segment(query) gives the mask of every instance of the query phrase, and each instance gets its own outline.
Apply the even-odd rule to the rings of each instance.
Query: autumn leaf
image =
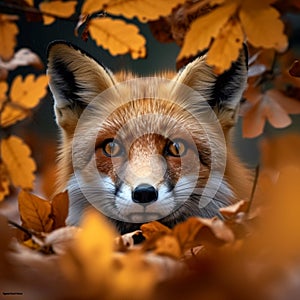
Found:
[[[10,183],[9,178],[7,173],[6,168],[4,164],[0,162],[0,201],[2,201],[9,193],[9,187]]]
[[[294,77],[300,77],[300,64],[299,60],[295,60],[289,70],[289,74]]]
[[[173,8],[185,2],[185,0],[159,1],[159,2],[154,0],[150,1],[136,0],[112,0],[110,1],[106,0],[96,1],[88,0],[83,3],[81,14],[84,15],[88,15],[92,14],[96,12],[105,11],[111,14],[116,15],[121,15],[129,19],[136,17],[142,22],[146,22],[148,21],[157,19],[161,16],[166,16],[170,14]]]
[[[210,13],[206,15],[200,17],[195,20],[191,25],[189,30],[187,31],[182,48],[176,60],[180,60],[185,57],[194,56],[199,52],[207,48],[210,44],[212,39],[217,37],[221,29],[226,23],[232,14],[236,11],[237,7],[237,3],[227,3],[227,1],[225,5],[217,8]]]
[[[243,115],[243,136],[248,138],[252,138],[257,136],[263,133],[264,126],[267,119],[273,127],[278,128],[283,128],[289,126],[291,123],[291,119],[288,114],[300,113],[300,102],[295,99],[285,96],[278,90],[271,89],[262,94],[260,94],[256,91],[253,92],[255,96],[250,100],[252,105],[249,109],[245,111]]]
[[[60,1],[45,1],[39,4],[39,6],[41,12],[53,15],[54,16],[43,15],[43,17],[44,25],[48,25],[52,24],[55,20],[55,16],[62,18],[67,18],[71,16],[75,13],[75,8],[77,4],[77,1],[64,1],[66,2]]]
[[[219,210],[221,214],[225,217],[230,218],[237,215],[237,214],[241,212],[245,212],[248,208],[249,204],[249,202],[244,200],[240,200],[240,201],[229,206],[220,208]]]
[[[154,252],[159,255],[166,255],[170,257],[177,258],[178,260],[182,254],[182,252],[180,244],[178,240],[175,236],[171,235],[164,235],[157,239],[155,246],[155,250]]]
[[[38,197],[23,190],[19,194],[18,200],[19,206],[20,217],[22,222],[22,224],[25,228],[33,230],[37,232],[51,232],[53,224],[53,220],[51,217],[51,203]]]
[[[261,47],[268,48],[273,48],[281,52],[287,49],[288,43],[287,37],[284,33],[284,26],[283,22],[279,19],[280,15],[278,11],[275,8],[271,7],[269,1],[249,0],[242,0],[241,3],[241,8],[239,13],[239,17],[242,24],[244,30],[250,43],[257,48]]]
[[[28,146],[19,138],[15,136],[11,136],[1,140],[1,148],[2,160],[5,165],[10,179],[14,186],[23,188],[24,189],[31,189],[33,186],[34,176],[33,172],[37,169],[34,160],[30,156],[31,152]]]
[[[143,234],[143,235],[146,239],[150,239],[158,234],[169,234],[173,231],[171,229],[157,221],[155,221],[141,225],[141,230]]]
[[[23,119],[28,116],[32,108],[36,106],[39,102],[47,93],[48,79],[46,75],[41,75],[35,78],[33,74],[28,74],[23,80],[21,75],[17,76],[12,83],[10,91],[9,96],[10,101],[7,102],[2,113],[1,120],[1,126],[5,127],[13,125],[14,123]]]
[[[7,99],[6,93],[7,93],[8,88],[8,84],[5,82],[1,82],[0,80],[0,110],[2,114],[3,106],[4,104]],[[0,117],[0,122],[1,120],[1,115]]]
[[[209,51],[207,57],[207,64],[214,66],[214,70],[217,74],[221,74],[226,70],[230,68],[232,61],[237,61],[244,39],[244,35],[240,23],[236,20],[231,20],[225,24],[225,25],[220,31]],[[219,50],[222,49],[222,51]]]
[[[92,19],[89,24],[89,31],[92,38],[96,41],[97,45],[101,46],[105,49],[108,49],[112,55],[116,55],[130,53],[132,58],[136,59],[140,57],[144,57],[146,53],[145,44],[145,38],[139,34],[139,30],[136,26],[132,24],[128,24],[122,20],[115,20],[108,18],[99,18],[95,19]]]
[[[10,15],[0,14],[0,38],[1,42],[0,49],[0,57],[5,61],[9,60],[13,55],[15,47],[17,42],[16,39],[16,35],[17,35],[19,31],[17,26],[14,21],[18,20],[18,16]]]
[[[69,192],[65,191],[54,196],[54,197],[51,202],[51,217],[52,217],[54,221],[53,225],[53,229],[55,229],[66,226],[65,225],[65,221],[67,217],[68,213],[69,200],[68,199],[68,193]]]

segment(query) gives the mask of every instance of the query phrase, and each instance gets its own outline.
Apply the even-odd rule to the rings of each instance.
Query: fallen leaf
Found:
[[[3,105],[7,99],[7,95],[6,95],[8,88],[8,84],[5,82],[1,82],[0,80],[0,110],[2,114]]]
[[[112,0],[96,0],[98,1],[90,0],[85,0],[82,6],[81,11],[81,18],[86,18],[87,15],[90,15],[94,13],[103,11],[103,9],[104,5],[105,5],[111,1]]]
[[[60,1],[45,1],[39,4],[39,6],[41,12],[53,15],[54,16],[43,15],[43,17],[44,25],[48,25],[52,24],[55,20],[55,16],[62,18],[67,18],[71,16],[75,13],[75,8],[77,4],[77,1],[64,1],[66,2]]]
[[[139,28],[132,24],[128,24],[122,20],[116,20],[109,18],[102,18],[92,19],[89,24],[89,31],[91,36],[96,42],[98,46],[102,46],[103,48],[108,50],[112,55],[116,55],[130,53],[132,58],[135,59],[145,56],[146,52],[145,43],[145,38],[139,34]]]
[[[173,258],[177,258],[177,259],[181,257],[182,253],[181,247],[178,240],[175,236],[169,235],[164,235],[157,239],[157,240],[155,244],[155,250],[154,252],[159,255],[166,255]]]
[[[18,199],[20,216],[22,224],[25,228],[33,230],[37,232],[51,232],[53,225],[53,220],[51,217],[51,203],[38,197],[23,190],[19,194]]]
[[[68,193],[69,192],[65,191],[54,196],[54,197],[51,202],[51,216],[53,219],[53,229],[57,229],[66,225],[65,222],[66,219],[68,214],[69,201],[68,197]]]
[[[196,19],[191,25],[185,36],[184,42],[181,50],[176,60],[180,60],[185,57],[194,56],[199,52],[209,47],[212,39],[217,37],[221,29],[227,22],[229,18],[233,15],[237,8],[237,4],[233,2],[234,3],[227,3],[223,6],[219,7],[215,9],[211,12],[207,14]]]
[[[34,171],[36,170],[36,166],[34,160],[30,156],[31,152],[28,146],[19,138],[15,136],[11,136],[1,140],[1,148],[2,160],[6,167],[10,179],[14,186],[23,188],[24,189],[32,189],[33,185],[34,177]]]
[[[164,225],[157,221],[155,221],[148,223],[144,224],[141,226],[141,230],[143,234],[144,237],[149,240],[150,239],[154,237],[158,234],[169,234],[173,231],[172,230]]]
[[[14,21],[18,20],[18,16],[10,15],[0,14],[0,37],[1,43],[0,52],[0,56],[4,61],[8,61],[13,55],[15,47],[17,43],[16,36],[18,34],[19,30],[15,22]]]
[[[220,212],[224,217],[231,218],[235,216],[239,213],[241,212],[245,212],[248,208],[249,204],[249,202],[244,200],[240,200],[239,202],[233,204],[226,207],[220,208],[219,210]]]
[[[294,77],[300,77],[300,64],[299,60],[295,60],[289,70],[289,74]]]

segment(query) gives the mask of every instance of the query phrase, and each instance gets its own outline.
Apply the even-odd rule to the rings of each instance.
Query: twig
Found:
[[[20,230],[28,235],[29,235],[30,239],[33,235],[33,233],[31,231],[16,223],[14,221],[8,220],[8,223],[13,226]]]
[[[253,184],[250,197],[248,205],[246,212],[246,214],[249,214],[251,207],[253,203],[254,195],[256,190],[258,178],[259,176],[259,171],[260,167],[259,164],[258,164],[255,169],[255,175]]]

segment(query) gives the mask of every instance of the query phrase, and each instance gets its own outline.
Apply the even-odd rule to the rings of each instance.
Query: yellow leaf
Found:
[[[2,201],[5,197],[5,196],[9,195],[9,183],[10,185],[9,178],[7,172],[7,171],[4,164],[2,163],[0,163],[0,201]]]
[[[214,41],[207,55],[207,64],[214,66],[215,73],[221,74],[226,70],[230,68],[232,62],[237,60],[240,50],[242,47],[244,36],[240,23],[236,20],[230,20],[220,31],[218,35]]]
[[[172,11],[172,9],[185,2],[185,0],[161,1],[152,0],[148,1],[140,0],[112,0],[102,7],[104,10],[111,14],[118,15],[122,15],[130,19],[137,17],[141,22],[145,22],[157,19],[162,16],[168,16]]]
[[[20,187],[26,189],[31,189],[33,186],[34,176],[33,172],[37,169],[34,160],[30,156],[31,152],[28,146],[19,138],[15,136],[10,136],[9,138],[1,140],[1,150],[2,160],[5,165],[11,181],[14,186]]]
[[[96,41],[97,45],[101,46],[105,49],[108,49],[112,55],[116,55],[130,53],[133,59],[144,57],[146,53],[145,44],[145,38],[139,34],[139,30],[136,26],[132,24],[128,24],[122,20],[115,20],[108,18],[98,18],[90,21],[89,27],[89,31],[92,38]]]
[[[57,194],[52,200],[51,202],[52,210],[52,217],[54,220],[53,229],[55,229],[66,226],[65,225],[65,221],[67,217],[68,213],[68,205],[69,203],[68,194],[66,190],[65,192]]]
[[[13,56],[15,47],[17,42],[16,39],[16,35],[17,35],[19,31],[17,25],[12,21],[17,19],[17,17],[15,16],[11,16],[3,14],[0,14],[0,42],[1,40],[0,49],[0,57],[4,60],[8,60]]]
[[[23,108],[30,109],[34,107],[39,103],[40,99],[44,97],[47,93],[48,77],[45,75],[41,75],[35,78],[33,74],[29,74],[24,80],[21,75],[17,76],[14,80],[11,87],[10,96],[12,102],[17,104],[23,107]]]
[[[28,116],[30,110],[38,104],[41,98],[42,98],[46,95],[47,91],[48,80],[46,75],[41,75],[35,78],[33,74],[29,74],[23,81],[21,75],[17,76],[14,80],[11,87],[10,94],[10,101],[6,104],[1,117],[1,126],[6,127],[12,125],[16,122],[21,120]]]
[[[26,228],[31,229],[37,232],[50,232],[52,229],[53,221],[51,217],[51,203],[38,197],[23,190],[19,194],[18,201],[19,207],[20,217],[22,221],[22,225]]]
[[[86,16],[84,15],[89,15],[93,13],[102,11],[105,4],[109,3],[112,0],[96,0],[98,1],[92,0],[85,0],[82,6],[81,11],[81,15]]]
[[[112,267],[112,258],[114,247],[114,241],[116,234],[106,219],[99,214],[96,210],[88,210],[85,214],[81,226],[83,231],[79,231],[74,241],[71,252],[67,253],[62,262],[62,267],[67,277],[72,280],[73,279],[80,274],[84,274],[84,279],[88,282],[90,286],[99,285],[99,283],[104,283],[110,280],[110,275]],[[81,265],[77,265],[79,261]]]
[[[250,43],[255,47],[274,48],[279,51],[283,51],[287,49],[288,43],[287,37],[284,33],[284,26],[283,22],[279,19],[280,15],[278,11],[274,8],[270,6],[266,2],[258,0],[253,1],[251,0],[241,1],[242,6],[240,10],[239,17],[243,26],[245,32]]]
[[[63,18],[67,18],[71,16],[75,13],[75,8],[77,4],[77,1],[68,1],[64,2],[60,1],[52,1],[46,2],[47,1],[43,2],[39,5],[40,10],[44,13],[48,13],[54,16],[43,16],[44,24],[48,25],[55,21],[54,15],[55,16]]]
[[[182,48],[177,59],[178,60],[182,59],[183,57],[187,57],[195,55],[209,46],[212,39],[217,37],[221,29],[228,20],[235,12],[237,8],[237,3],[228,3],[223,6],[217,8],[210,13],[201,17],[197,19],[192,23],[190,28],[186,34]]]

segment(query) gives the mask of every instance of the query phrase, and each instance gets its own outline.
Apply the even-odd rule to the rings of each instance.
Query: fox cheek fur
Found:
[[[239,103],[247,82],[247,52],[244,48],[229,70],[219,76],[214,73],[212,68],[206,64],[206,55],[198,57],[177,73],[162,73],[153,78],[140,78],[135,81],[134,75],[124,73],[114,74],[81,50],[66,42],[60,41],[51,44],[48,49],[48,73],[50,77],[49,86],[54,98],[54,107],[57,123],[60,128],[61,138],[58,161],[57,192],[68,189],[70,201],[68,224],[77,225],[85,209],[92,205],[104,212],[122,233],[137,229],[141,223],[156,219],[170,227],[192,216],[210,217],[218,215],[218,209],[240,199],[247,199],[250,193],[251,181],[250,172],[244,167],[235,154],[231,144],[232,129],[235,125]],[[200,108],[203,102],[215,113],[224,138],[223,144],[216,132],[214,124],[199,125],[201,118]],[[202,99],[180,99],[180,89],[182,85],[187,86],[200,94]],[[75,140],[77,126],[81,117],[90,109],[91,103],[94,116],[90,117],[84,124],[80,137]],[[224,174],[214,173],[213,178],[209,178],[214,159],[217,165],[224,165]],[[74,165],[83,165],[84,184],[78,182]],[[157,94],[171,95],[169,99],[143,97],[150,90]],[[111,91],[109,100],[105,105],[98,96],[107,90]],[[94,144],[93,155],[84,152],[85,144]],[[115,107],[106,119],[102,119],[100,114],[109,110],[108,106]],[[124,88],[118,84],[133,79],[133,83]],[[122,104],[122,99],[131,96],[136,99]],[[98,132],[92,140],[90,131],[96,128]],[[200,204],[204,191],[206,200],[206,205]],[[209,179],[210,182],[209,192],[204,190]],[[74,156],[73,150],[74,142],[78,153]],[[102,123],[98,130],[97,123],[100,119]],[[145,218],[145,211],[151,217]],[[90,194],[88,200],[86,195],[87,190]],[[94,159],[93,163],[89,161],[90,157]],[[185,140],[188,134],[190,141]],[[91,165],[96,165],[96,171]],[[171,79],[163,82],[164,78]]]

